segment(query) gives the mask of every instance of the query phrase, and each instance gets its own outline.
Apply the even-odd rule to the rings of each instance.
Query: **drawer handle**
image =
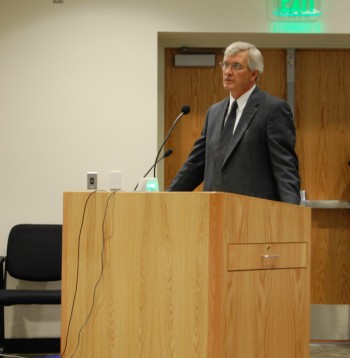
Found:
[[[264,259],[276,259],[280,257],[280,255],[262,255],[261,258]]]

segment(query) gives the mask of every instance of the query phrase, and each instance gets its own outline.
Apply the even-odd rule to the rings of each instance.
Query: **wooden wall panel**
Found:
[[[297,152],[299,157],[302,188],[306,190],[307,198],[311,200],[350,200],[350,168],[348,164],[350,157],[350,117],[349,113],[350,85],[350,50],[345,50],[296,50],[295,69],[295,116],[297,135]],[[315,304],[350,304],[350,211],[345,209],[313,209],[312,219],[313,223],[312,236],[311,279],[311,302]]]
[[[165,160],[165,189],[169,184],[186,159],[192,147],[194,142],[199,136],[203,126],[207,110],[210,105],[228,96],[228,92],[223,89],[222,78],[222,73],[219,63],[223,57],[223,49],[211,49],[211,52],[216,54],[216,66],[212,68],[174,67],[174,54],[180,51],[176,49],[165,49],[165,135],[167,134],[174,120],[181,111],[182,106],[187,103],[191,108],[191,112],[180,120],[177,125],[165,148],[166,149],[173,148],[173,154]],[[273,49],[269,50],[266,49],[262,51],[265,63],[265,70],[259,82],[259,87],[279,97],[286,98],[286,51]]]
[[[350,159],[350,50],[296,50],[295,63],[295,120],[297,135],[296,149],[300,163],[301,187],[306,190],[308,200],[350,200],[350,167],[348,163]],[[180,121],[166,148],[174,149],[174,154],[165,160],[165,187],[168,185],[187,157],[194,140],[199,136],[208,106],[228,95],[222,88],[222,74],[218,65],[214,68],[177,68],[173,66],[174,49],[167,49],[165,55],[166,60],[165,73],[165,133],[167,133],[183,104],[189,104],[192,112]],[[313,213],[311,281],[311,303],[350,303],[350,223],[349,210],[322,210],[314,209]],[[265,70],[259,84],[261,88],[281,98],[286,98],[287,79],[286,74],[286,51],[282,49],[262,50],[265,61]],[[222,50],[216,50],[217,65],[222,58]]]
[[[299,158],[302,183],[302,188],[306,190],[308,199],[313,200],[350,200],[350,168],[348,164],[350,157],[350,50],[345,50],[296,50],[295,71],[295,117],[297,132],[297,150]]]
[[[312,235],[311,276],[311,303],[316,304],[350,304],[350,210],[338,210],[332,209],[328,210],[322,209],[312,209]]]

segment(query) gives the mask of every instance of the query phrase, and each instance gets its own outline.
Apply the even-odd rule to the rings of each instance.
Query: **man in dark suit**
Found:
[[[223,85],[230,93],[229,97],[213,105],[208,109],[204,126],[200,137],[195,143],[189,156],[167,190],[172,191],[192,191],[204,181],[204,191],[217,191],[228,192],[296,204],[300,204],[300,181],[298,169],[298,159],[294,150],[295,142],[295,130],[292,113],[289,105],[284,101],[268,94],[258,88],[256,84],[263,70],[263,59],[261,53],[255,46],[248,43],[236,42],[226,48],[223,62],[220,63],[223,73]]]

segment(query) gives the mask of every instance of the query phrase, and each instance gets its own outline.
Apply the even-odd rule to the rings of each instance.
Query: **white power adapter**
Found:
[[[114,170],[110,172],[110,190],[112,191],[116,191],[121,190],[121,171],[116,171]]]

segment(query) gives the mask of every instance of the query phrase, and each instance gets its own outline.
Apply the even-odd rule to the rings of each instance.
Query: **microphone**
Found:
[[[144,174],[143,178],[145,178],[158,162],[159,162],[163,159],[169,156],[173,153],[173,150],[172,149],[168,149],[163,155],[162,157],[158,159],[156,163],[152,165],[150,169]],[[135,192],[137,188],[139,184],[139,183],[135,186],[134,190]]]
[[[190,111],[190,107],[188,105],[184,105],[181,110],[181,112],[177,118],[175,120],[171,127],[162,144],[157,154],[153,167],[154,170],[153,175],[154,179],[156,176],[156,168],[158,161],[159,156],[164,146],[178,121],[183,115],[187,115]]]

